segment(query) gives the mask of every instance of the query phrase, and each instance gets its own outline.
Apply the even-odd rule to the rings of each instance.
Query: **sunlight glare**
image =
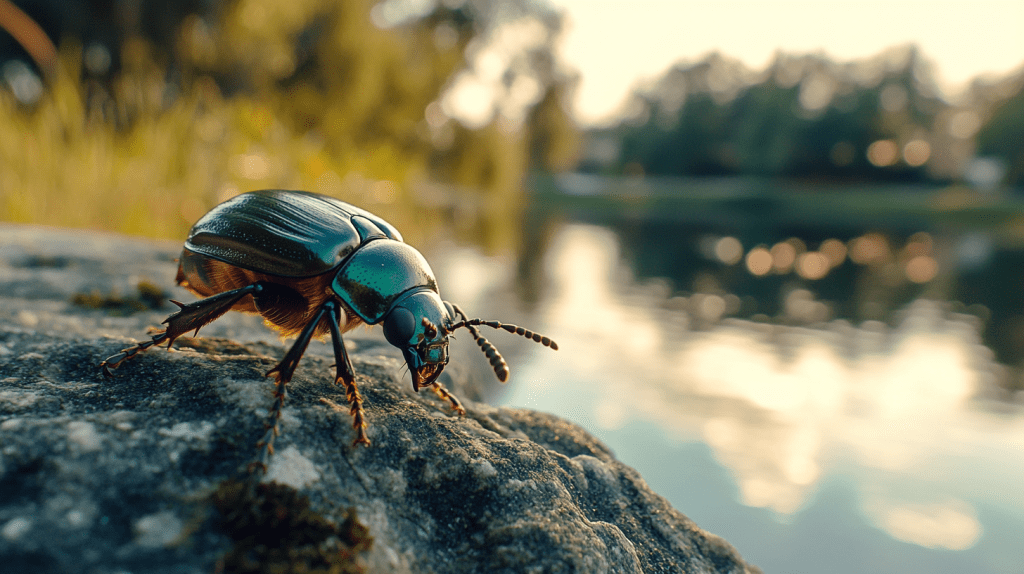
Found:
[[[607,122],[615,111],[623,109],[628,91],[646,78],[657,77],[679,60],[694,60],[714,51],[738,59],[751,68],[763,69],[777,53],[821,53],[841,61],[869,58],[892,46],[917,44],[924,55],[935,62],[938,83],[950,96],[966,85],[973,76],[986,72],[1008,72],[1020,67],[1020,54],[1024,53],[1024,37],[1019,32],[1019,23],[1024,20],[1024,8],[1019,1],[979,0],[972,3],[871,0],[838,3],[789,0],[772,3],[731,0],[700,4],[664,0],[552,0],[556,7],[565,10],[567,20],[559,51],[562,58],[582,73],[575,110],[578,119],[586,123]],[[824,90],[814,98],[805,95],[808,104],[817,105],[825,99]]]
[[[639,421],[661,427],[671,439],[704,442],[735,481],[742,504],[770,510],[780,517],[795,515],[807,505],[826,477],[837,475],[837,464],[856,468],[855,485],[866,520],[898,540],[931,548],[965,549],[974,545],[981,535],[981,525],[971,507],[934,501],[967,499],[963,478],[942,474],[950,458],[970,465],[979,447],[1009,453],[1024,449],[1024,418],[993,419],[971,407],[976,391],[996,367],[992,355],[981,354],[976,325],[937,302],[919,300],[907,307],[895,327],[871,320],[858,326],[839,321],[812,328],[729,319],[712,323],[695,336],[686,317],[702,320],[702,310],[716,317],[729,297],[707,292],[673,296],[665,286],[624,279],[618,240],[612,232],[592,225],[566,225],[555,235],[545,265],[556,289],[547,320],[565,329],[555,334],[562,345],[601,351],[563,357],[543,355],[538,371],[566,369],[586,385],[601,384],[598,391],[569,390],[557,400],[571,399],[567,409],[605,429],[625,429]],[[805,321],[827,321],[830,307],[805,288],[786,294],[786,312]],[[848,256],[862,264],[894,259],[886,237],[869,233],[850,242]],[[916,233],[899,252],[900,262],[910,255],[931,257],[932,236]],[[519,392],[525,397],[556,393],[556,388],[528,378]],[[907,498],[901,487],[908,483],[930,485],[920,500]],[[654,297],[655,305],[623,304],[622,284],[634,298]],[[1003,497],[993,501],[1024,512],[1024,504]],[[807,253],[802,241],[780,242],[793,252]],[[1004,472],[991,480],[980,467],[975,474],[985,480],[1012,481]],[[689,332],[682,337],[669,335],[669,326]],[[834,239],[830,251],[842,244]]]

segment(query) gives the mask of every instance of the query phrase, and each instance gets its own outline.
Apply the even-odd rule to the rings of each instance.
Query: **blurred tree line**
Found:
[[[964,178],[977,154],[992,157],[1006,170],[1006,184],[1024,184],[1024,123],[1024,72],[998,82],[975,82],[961,103],[952,104],[941,97],[927,60],[912,46],[889,50],[873,58],[853,63],[838,63],[819,55],[792,56],[780,53],[765,71],[756,72],[727,57],[714,53],[699,61],[675,66],[650,85],[635,92],[623,120],[610,127],[592,131],[582,169],[613,174],[709,176],[744,175],[777,176],[839,181],[954,181]]]
[[[1006,170],[1005,181],[1011,185],[1024,186],[1024,71],[1019,75],[988,84],[977,82],[974,90],[976,98],[988,112],[989,119],[977,134],[977,151],[979,155],[997,158],[1003,162]]]
[[[365,205],[398,224],[422,222],[423,209],[448,213],[458,229],[489,246],[509,245],[514,229],[500,223],[520,206],[522,177],[530,168],[553,169],[573,164],[580,134],[566,111],[576,78],[558,64],[551,49],[561,27],[561,14],[530,0],[499,1],[487,0],[180,0],[0,0],[0,84],[0,159],[0,217],[9,220],[116,229],[128,232],[177,237],[208,208],[236,192],[263,187],[290,187],[317,190]],[[473,81],[486,88],[491,110],[475,123],[457,121],[451,94]],[[59,47],[56,55],[33,49],[32,21]],[[28,16],[31,22],[8,18],[12,5]]]

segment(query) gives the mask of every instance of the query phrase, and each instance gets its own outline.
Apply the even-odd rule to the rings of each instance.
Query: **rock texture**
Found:
[[[618,462],[604,445],[575,425],[546,414],[464,401],[468,414],[461,419],[431,393],[414,393],[400,377],[398,354],[369,333],[349,339],[374,446],[355,448],[344,394],[334,383],[327,346],[312,346],[293,379],[268,482],[257,488],[243,482],[271,400],[272,383],[264,375],[285,349],[255,318],[231,312],[194,339],[183,338],[178,351],[152,350],[123,366],[115,378],[104,378],[96,364],[136,340],[173,310],[169,305],[152,310],[154,287],[184,301],[193,298],[172,285],[178,246],[111,235],[3,225],[0,229],[0,570],[15,572],[201,572],[315,568],[335,572],[500,573],[754,572],[727,542],[702,530],[650,490],[636,471]],[[446,373],[443,380],[456,392],[468,385]],[[150,297],[137,294],[140,281]]]

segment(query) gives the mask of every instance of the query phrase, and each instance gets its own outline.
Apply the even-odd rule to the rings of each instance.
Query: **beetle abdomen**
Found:
[[[330,272],[316,276],[300,278],[289,278],[270,275],[241,268],[207,256],[184,249],[181,255],[176,282],[201,298],[260,282],[268,286],[258,302],[251,297],[244,297],[233,306],[231,310],[260,315],[265,319],[266,324],[285,336],[295,335],[306,326],[314,314],[332,294],[329,289],[335,274]],[[347,331],[363,322],[346,308],[346,317],[342,318],[342,330]],[[317,329],[316,336],[326,335],[328,329],[325,323]]]

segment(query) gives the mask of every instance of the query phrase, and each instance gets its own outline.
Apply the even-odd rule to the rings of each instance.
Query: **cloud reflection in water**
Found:
[[[783,518],[812,504],[816,489],[830,474],[851,477],[860,495],[859,506],[866,521],[897,539],[930,548],[960,550],[972,547],[984,533],[975,505],[994,503],[1017,515],[1024,514],[1024,504],[1011,484],[1024,474],[1024,418],[1016,407],[1002,403],[1001,414],[987,408],[979,392],[992,384],[1001,368],[981,342],[976,318],[947,311],[944,304],[920,299],[905,309],[893,327],[874,321],[856,326],[841,320],[809,328],[727,319],[703,329],[687,309],[666,308],[665,301],[635,302],[612,285],[623,285],[615,236],[599,227],[568,224],[555,239],[548,254],[548,272],[554,287],[544,303],[546,328],[562,347],[557,355],[537,353],[530,371],[546,377],[520,376],[513,393],[524,398],[557,394],[563,415],[612,429],[634,420],[654,422],[678,441],[704,441],[736,480],[742,504],[771,509]],[[553,389],[552,381],[565,381],[571,388]]]

